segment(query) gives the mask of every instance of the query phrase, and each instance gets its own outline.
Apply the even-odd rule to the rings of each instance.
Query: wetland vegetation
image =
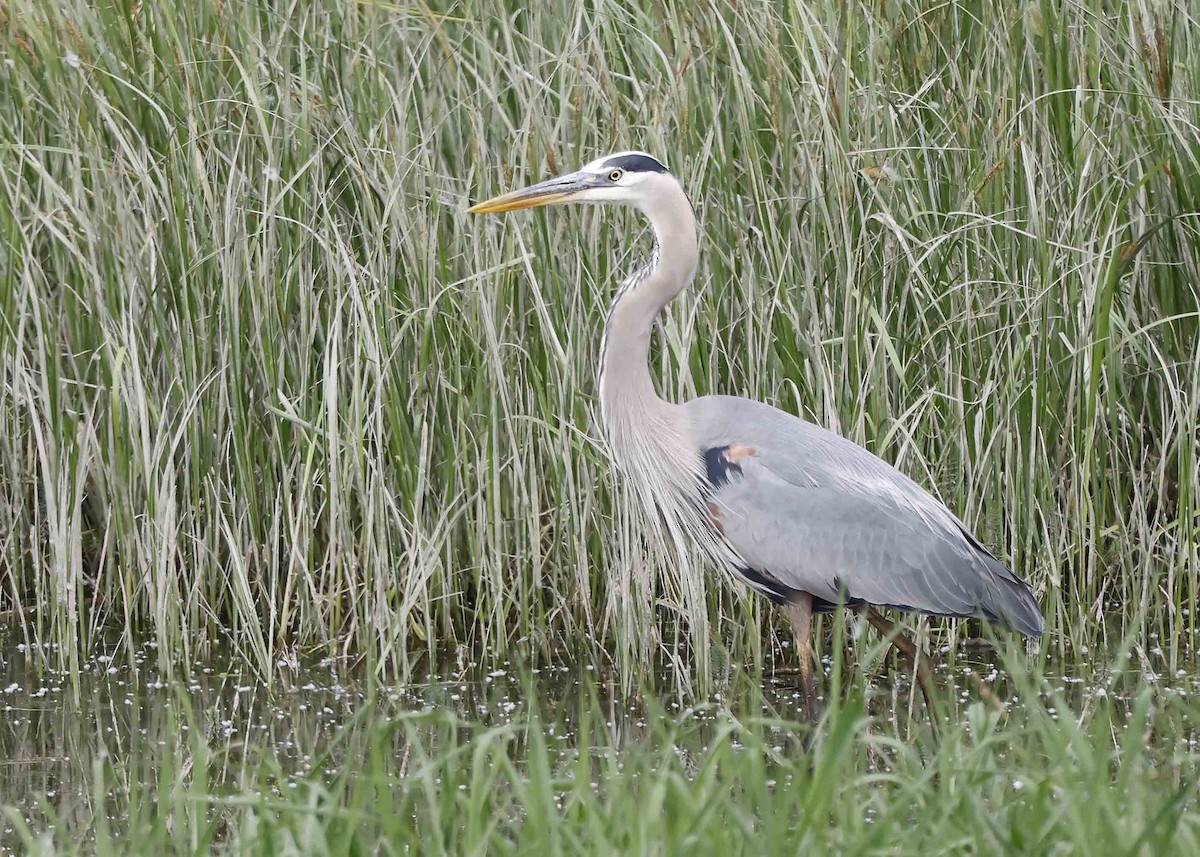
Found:
[[[8,0],[0,19],[0,854],[671,853],[1200,853],[1197,641],[1200,529],[1200,26],[1187,2],[715,3],[632,2],[276,3]],[[612,285],[650,249],[636,214],[582,212],[475,222],[465,204],[623,147],[659,154],[689,189],[705,234],[699,278],[655,336],[664,395],[728,392],[771,401],[855,439],[931,488],[1036,590],[1048,633],[1031,646],[968,623],[907,621],[940,657],[938,712],[928,713],[853,618],[822,620],[825,708],[820,724],[802,722],[786,675],[789,636],[762,602],[717,575],[657,562],[605,453],[594,409],[594,359]]]

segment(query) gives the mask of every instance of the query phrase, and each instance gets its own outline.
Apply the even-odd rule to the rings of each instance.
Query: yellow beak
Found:
[[[595,178],[584,173],[576,172],[543,182],[493,198],[470,207],[468,213],[477,214],[498,213],[542,206],[564,202],[579,192],[594,186]]]

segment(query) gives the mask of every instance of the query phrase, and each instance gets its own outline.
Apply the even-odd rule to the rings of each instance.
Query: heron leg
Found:
[[[816,698],[813,674],[813,654],[811,642],[813,608],[812,595],[802,592],[782,604],[783,611],[788,618],[792,628],[797,647],[804,704],[809,715],[814,715],[816,710]]]
[[[890,620],[873,607],[867,607],[866,614],[868,621],[912,663],[915,677],[918,682],[928,710],[932,713],[934,709],[932,704],[933,688],[933,676],[929,664],[929,659],[915,642],[902,632],[898,625]]]

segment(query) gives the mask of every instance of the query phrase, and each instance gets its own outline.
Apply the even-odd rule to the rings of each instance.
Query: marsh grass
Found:
[[[146,701],[138,700],[125,738],[80,717],[71,751],[92,762],[83,785],[64,780],[34,809],[0,811],[0,844],[31,855],[238,854],[638,854],[701,851],[724,854],[842,853],[865,854],[1191,854],[1200,848],[1195,683],[1149,682],[1114,671],[1084,691],[1031,670],[1019,654],[1002,663],[1014,683],[1002,694],[966,701],[937,744],[923,730],[906,739],[869,695],[876,691],[859,670],[849,670],[815,729],[763,702],[762,675],[735,680],[723,702],[660,706],[650,692],[636,709],[598,695],[596,681],[576,682],[574,691],[547,699],[531,684],[515,716],[464,717],[449,708],[398,712],[385,706],[384,687],[341,728],[335,740],[313,752],[310,773],[292,777],[254,726],[262,712],[228,713],[239,728],[223,735],[202,728],[203,715],[182,687],[174,703],[138,716]]]
[[[1187,3],[714,4],[461,2],[440,10],[422,4],[54,3],[14,0],[1,6],[0,125],[0,613],[21,623],[26,639],[70,669],[108,627],[156,639],[164,667],[201,659],[213,641],[228,641],[267,677],[275,660],[313,649],[361,654],[383,673],[456,648],[474,659],[583,646],[635,673],[655,659],[702,673],[710,655],[762,662],[761,604],[714,576],[681,578],[652,560],[605,456],[594,409],[595,351],[611,285],[647,248],[645,229],[631,214],[557,211],[481,222],[464,215],[467,202],[627,146],[657,152],[684,180],[704,227],[699,281],[661,325],[656,354],[667,396],[728,392],[760,397],[845,433],[931,487],[1034,586],[1050,623],[1046,646],[1061,655],[1155,634],[1175,667],[1196,638],[1200,383],[1197,99],[1200,94],[1200,30]]]

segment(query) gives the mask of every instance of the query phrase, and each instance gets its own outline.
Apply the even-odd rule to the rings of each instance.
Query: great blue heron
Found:
[[[917,648],[871,605],[949,617],[983,617],[1029,635],[1041,636],[1045,622],[1027,584],[987,550],[946,506],[884,460],[834,433],[759,401],[727,396],[707,396],[678,405],[657,395],[647,361],[655,317],[693,280],[698,258],[697,224],[689,201],[679,182],[658,159],[642,152],[628,151],[602,157],[573,172],[472,206],[470,213],[494,213],[561,203],[591,202],[632,204],[650,220],[657,242],[648,262],[621,283],[610,305],[601,349],[599,391],[602,417],[612,455],[643,503],[677,533],[690,535],[761,594],[782,607],[794,630],[805,699],[813,705],[811,617],[844,603],[866,611],[870,621],[909,656],[928,700],[928,676]]]

